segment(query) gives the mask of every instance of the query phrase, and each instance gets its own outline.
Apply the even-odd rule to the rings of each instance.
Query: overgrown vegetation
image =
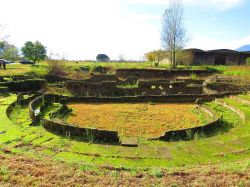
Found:
[[[57,171],[66,171],[65,169],[55,170],[55,167],[61,167],[59,163],[64,164],[62,168],[68,168],[64,175],[74,177],[73,173],[70,172],[73,164],[76,172],[80,171],[86,173],[91,172],[96,179],[103,176],[112,184],[111,180],[122,179],[123,174],[128,178],[132,177],[133,180],[144,181],[148,184],[148,177],[152,180],[154,184],[162,184],[162,182],[172,180],[171,184],[180,184],[184,179],[190,182],[200,180],[204,176],[203,184],[211,184],[210,180],[218,184],[222,176],[229,183],[220,183],[223,184],[248,184],[245,177],[249,174],[249,162],[250,120],[249,122],[250,111],[249,106],[229,99],[223,99],[227,102],[243,111],[248,116],[247,120],[244,124],[235,113],[215,103],[207,103],[207,106],[212,108],[219,114],[223,114],[223,123],[224,131],[219,131],[210,137],[202,137],[199,135],[192,141],[167,142],[157,141],[147,141],[140,138],[140,146],[136,148],[130,148],[108,145],[103,145],[81,142],[76,139],[70,139],[67,137],[62,137],[47,131],[41,126],[32,127],[28,125],[31,123],[27,106],[14,108],[11,116],[12,122],[7,118],[5,111],[9,104],[16,100],[16,96],[12,95],[8,96],[0,96],[0,115],[1,119],[0,128],[0,158],[1,165],[0,174],[0,184],[13,183],[14,179],[21,184],[24,184],[25,179],[39,183],[47,181],[48,177],[53,173],[53,179],[60,184],[64,179],[59,177]],[[37,169],[28,169],[33,177],[27,177],[25,171],[31,166],[30,161],[34,167],[38,166],[41,171],[48,171],[44,168],[49,168],[50,172],[43,173],[44,180],[40,180],[39,175],[34,174]],[[44,161],[45,160],[51,166],[46,165]],[[179,180],[174,180],[176,175]],[[77,177],[82,176],[78,172]],[[214,179],[215,175],[219,178]],[[245,99],[249,99],[248,95]]]

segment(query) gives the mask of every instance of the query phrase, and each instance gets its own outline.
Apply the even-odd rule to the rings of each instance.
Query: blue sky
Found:
[[[161,17],[165,9],[168,8],[168,0],[62,0],[0,0],[1,11],[0,24],[6,25],[5,29],[0,33],[2,36],[8,34],[8,41],[20,47],[23,45],[25,41],[29,40],[33,41],[38,40],[47,46],[48,53],[56,57],[60,56],[70,59],[94,59],[98,53],[105,53],[113,59],[117,59],[121,54],[127,59],[142,59],[145,52],[160,48]],[[194,47],[204,49],[227,48],[234,49],[246,44],[250,44],[250,25],[248,21],[250,17],[250,2],[246,0],[183,0],[184,10],[184,21],[189,39],[188,47]]]

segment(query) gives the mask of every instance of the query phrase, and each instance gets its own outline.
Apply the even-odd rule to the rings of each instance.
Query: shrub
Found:
[[[164,176],[164,175],[161,169],[156,167],[154,167],[153,169],[152,167],[151,174],[151,175],[156,176],[154,177],[160,178]]]
[[[197,75],[196,74],[192,74],[191,77],[192,80],[196,80],[197,79]]]
[[[66,71],[65,70],[65,63],[63,61],[55,60],[48,60],[47,63],[48,63],[48,67],[50,72],[50,74],[58,76],[63,76],[67,75]]]

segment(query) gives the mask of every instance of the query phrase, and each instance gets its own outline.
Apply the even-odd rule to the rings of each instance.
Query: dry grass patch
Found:
[[[201,121],[198,116],[194,113],[196,106],[192,104],[131,104],[126,103],[122,104],[69,104],[68,106],[73,109],[73,114],[69,117],[68,122],[82,127],[86,127],[102,129],[107,130],[117,130],[121,136],[136,136],[148,138],[153,138],[161,136],[164,132],[168,130],[188,128],[197,126],[201,125]]]
[[[107,167],[107,169],[101,168],[97,168],[89,171],[88,167],[83,165],[79,168],[76,166],[71,165],[45,158],[43,160],[39,160],[32,158],[17,156],[2,156],[0,153],[0,186],[6,187],[23,186],[42,186],[46,187],[55,186],[113,186],[179,186],[219,186],[223,187],[232,186],[249,186],[250,173],[248,168],[243,172],[238,171],[234,172],[220,171],[220,166],[212,165],[202,166],[189,169],[181,168],[176,171],[169,172],[162,170],[159,168],[150,168],[151,172],[127,171],[112,170],[112,168]]]

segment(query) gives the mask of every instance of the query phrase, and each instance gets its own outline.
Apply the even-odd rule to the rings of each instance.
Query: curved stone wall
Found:
[[[42,119],[41,122],[44,128],[50,131],[59,133],[60,134],[68,137],[73,136],[78,136],[83,138],[86,140],[90,141],[107,142],[113,143],[115,142],[119,142],[119,138],[118,133],[117,131],[104,130],[89,128],[82,128],[75,125],[70,124],[61,122],[61,121],[50,120],[46,119]]]
[[[186,77],[196,74],[194,75],[201,76],[207,76],[212,74],[216,72],[215,71],[201,70],[173,70],[155,69],[117,69],[116,71],[116,75],[120,78],[126,78],[129,76],[133,76],[142,79],[175,79],[178,77]]]
[[[149,95],[159,95],[190,94],[203,94],[203,84],[202,86],[203,81],[199,80],[196,81],[186,80],[171,81],[167,80],[138,80],[136,84],[132,85],[127,82],[127,80],[123,81],[107,81],[95,82],[86,80],[84,81],[67,81],[66,86],[68,90],[76,95],[83,96],[92,96],[115,97],[126,96]]]
[[[46,119],[42,119],[41,122],[44,127],[48,130],[57,132],[65,136],[79,136],[83,137],[87,140],[89,135],[94,139],[92,140],[100,140],[111,142],[119,142],[119,136],[117,131],[111,131],[95,129],[87,128],[81,128],[76,125],[74,125],[58,121],[50,120]],[[161,137],[151,140],[157,140],[155,139],[170,141],[178,138],[179,139],[187,139],[185,140],[191,139],[196,135],[194,134],[201,133],[206,134],[219,127],[220,122],[222,118],[222,116],[218,116],[218,115],[208,108],[204,107],[200,107],[201,110],[207,113],[213,118],[212,121],[204,125],[198,127],[186,129],[176,130],[165,132]],[[46,95],[40,96],[47,100],[59,102],[63,97],[58,96],[54,97],[54,95],[50,95],[44,94]],[[82,98],[67,98],[67,102],[83,102]],[[95,100],[95,102],[103,102],[103,101],[108,98],[103,98],[105,99],[101,101],[99,100]],[[92,102],[94,101],[88,100],[83,101],[86,102]],[[125,99],[124,102],[128,102]],[[37,100],[41,101],[41,99]]]
[[[195,135],[205,135],[218,128],[222,119],[222,116],[219,116],[209,108],[202,106],[204,107],[200,107],[203,111],[208,113],[213,119],[208,123],[197,127],[184,129],[167,131],[161,136],[159,138],[153,139],[151,140],[159,140],[170,141],[183,140],[187,140],[194,139]]]
[[[64,82],[72,80],[72,79],[67,78],[54,75],[50,74],[46,75],[45,76],[45,80],[46,78],[47,82],[52,83],[60,82]]]
[[[38,113],[36,113],[36,109],[43,104],[44,100],[44,95],[44,94],[37,97],[29,103],[29,110],[30,116],[32,120],[33,125],[38,125],[38,124],[40,120],[40,112]]]
[[[245,113],[231,105],[223,101],[216,99],[215,100],[215,101],[217,104],[229,109],[230,110],[237,114],[237,116],[238,114],[240,118],[241,118],[244,122],[246,118]]]
[[[38,96],[36,95],[29,97],[25,99],[21,99],[14,102],[9,105],[6,110],[6,114],[8,118],[10,118],[10,114],[11,114],[15,106],[16,107],[18,105],[27,105]]]
[[[51,99],[57,102],[62,98],[64,98],[68,100],[68,102],[72,102],[87,103],[92,102],[96,103],[100,102],[117,103],[115,102],[121,103],[125,102],[129,103],[138,102],[154,102],[159,103],[157,102],[168,103],[192,103],[196,102],[197,98],[203,102],[208,102],[213,100],[216,98],[222,98],[230,95],[233,93],[224,93],[222,94],[186,94],[180,95],[182,94],[155,96],[157,95],[153,95],[133,96],[111,97],[86,97],[82,96],[76,97],[70,97],[58,95],[50,94],[46,94],[43,96],[47,99]],[[237,94],[239,93],[234,93]]]
[[[250,100],[248,100],[235,96],[232,95],[231,94],[230,99],[232,99],[238,102],[245,104],[250,105]]]
[[[0,86],[8,87],[9,91],[12,92],[23,92],[38,91],[45,87],[46,85],[46,81],[42,79],[32,79],[30,80],[22,80],[14,81],[4,82],[0,82]]]
[[[110,103],[129,102],[182,102],[194,102],[195,100],[193,95],[187,95],[184,97],[179,95],[166,97],[162,96],[151,96],[127,97],[109,98],[87,97],[69,97],[57,95],[49,94],[43,94],[30,102],[29,107],[31,117],[34,124],[39,124],[39,120],[41,123],[47,130],[51,131],[55,131],[65,136],[80,136],[87,140],[90,136],[94,140],[104,140],[110,142],[119,142],[119,136],[117,131],[108,131],[96,129],[86,128],[81,128],[76,125],[68,124],[63,122],[52,120],[45,119],[41,119],[41,115],[35,113],[36,108],[42,105],[45,101],[56,102],[60,102],[62,99],[67,102],[88,103],[95,103],[106,102]],[[213,119],[212,121],[204,125],[193,128],[169,131],[165,132],[162,136],[156,139],[168,141],[179,139],[184,139],[188,140],[193,138],[197,134],[205,134],[205,135],[219,127],[222,116],[219,116],[208,108],[202,107],[200,109],[209,114]],[[218,95],[209,95],[204,95],[204,101],[210,101],[217,97]],[[219,95],[220,97],[225,95]]]
[[[30,115],[34,125],[38,125],[40,121],[44,128],[50,131],[53,131],[65,136],[79,136],[87,140],[95,141],[112,142],[119,142],[118,132],[116,131],[111,131],[95,129],[87,128],[81,128],[75,125],[73,125],[59,121],[49,120],[41,117],[40,113],[36,113],[35,111],[39,106],[43,105],[44,101],[49,101],[53,102],[57,100],[58,103],[60,99],[63,99],[59,97],[57,99],[50,95],[43,94],[32,101],[30,102],[29,107]]]

